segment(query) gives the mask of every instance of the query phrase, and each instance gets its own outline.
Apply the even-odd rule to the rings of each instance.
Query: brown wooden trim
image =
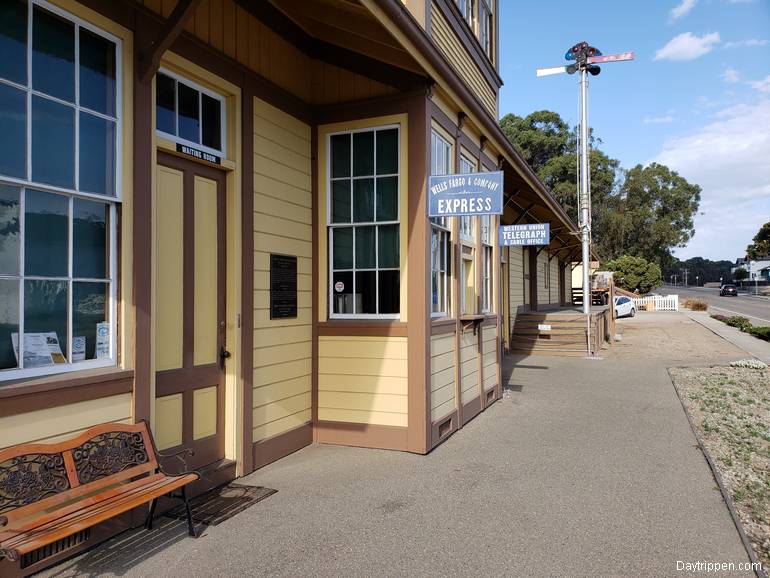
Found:
[[[430,354],[431,312],[430,295],[427,289],[430,285],[430,226],[427,217],[427,177],[430,165],[430,126],[427,90],[409,99],[408,116],[408,221],[407,225],[409,242],[407,247],[408,269],[407,291],[408,297],[408,427],[407,446],[410,452],[427,453],[430,442]]]
[[[496,326],[497,324],[497,315],[487,315],[480,323],[481,328],[486,327]]]
[[[437,335],[454,334],[456,331],[457,323],[457,319],[451,318],[453,319],[443,319],[438,321],[434,320],[431,324],[431,335],[433,336]]]
[[[253,443],[251,452],[252,456],[253,469],[255,470],[275,461],[313,443],[313,427],[311,423],[307,423],[287,431]]]
[[[426,453],[427,449],[417,452],[410,447],[409,440],[409,428],[344,422],[323,421],[319,420],[315,426],[316,443],[353,446],[360,447],[406,451],[417,453]]]
[[[319,177],[318,170],[319,161],[318,154],[318,126],[314,123],[311,128],[311,237],[312,241],[311,310],[312,329],[311,346],[311,419],[313,426],[317,423],[318,419],[319,343],[319,284],[320,280],[319,271],[319,245],[318,241],[319,227],[319,219],[318,212],[320,191],[318,181]],[[311,433],[315,442],[315,427],[312,427]]]
[[[526,248],[529,261],[529,270],[530,306],[530,311],[537,311],[538,307],[537,282],[538,275],[537,258],[537,252],[531,247]]]
[[[400,322],[394,322],[371,320],[332,320],[317,323],[317,335],[322,336],[365,336],[388,337],[407,337],[407,324]]]
[[[452,28],[456,36],[478,68],[491,88],[497,93],[503,82],[493,63],[483,50],[479,40],[466,21],[453,0],[433,0],[433,2],[440,10]],[[499,14],[495,13],[493,18],[497,19]]]
[[[253,110],[254,106],[253,83],[247,78],[242,95],[241,140],[242,145],[241,156],[241,205],[242,209],[241,222],[241,248],[242,252],[241,269],[241,310],[239,315],[241,343],[241,375],[243,387],[241,424],[241,469],[244,474],[254,471],[252,447],[253,437],[253,404],[254,314],[254,192],[254,126]]]
[[[110,372],[90,372],[86,375],[78,374],[62,375],[14,384],[0,388],[0,418],[45,409],[132,392],[134,374],[133,370],[118,370]]]
[[[430,449],[432,450],[453,435],[459,428],[459,413],[457,409],[455,409],[448,415],[431,423],[431,438]],[[449,428],[441,434],[441,429],[446,426],[447,421],[449,421]]]
[[[480,395],[467,403],[462,405],[462,428],[470,421],[479,414],[482,410],[482,402],[481,393]]]
[[[313,107],[313,118],[316,125],[321,125],[375,117],[380,116],[408,113],[411,103],[416,99],[424,99],[427,93],[427,80],[425,86],[419,89],[352,102],[337,103]]]
[[[450,118],[433,100],[429,100],[429,109],[432,120],[433,120],[447,132],[456,138],[458,133],[457,123]]]

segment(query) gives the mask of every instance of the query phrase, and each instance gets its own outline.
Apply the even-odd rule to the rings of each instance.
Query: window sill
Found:
[[[407,337],[407,323],[391,320],[365,319],[334,319],[327,321],[318,323],[317,330],[319,336],[358,336],[403,337]]]
[[[31,411],[44,409],[126,393],[130,393],[133,389],[134,370],[111,367],[73,372],[42,377],[16,380],[5,383],[0,382],[0,418]]]

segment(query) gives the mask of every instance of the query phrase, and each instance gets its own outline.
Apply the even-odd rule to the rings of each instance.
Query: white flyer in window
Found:
[[[73,362],[82,361],[86,360],[86,338],[83,336],[74,336],[72,344],[72,358]]]
[[[62,352],[56,332],[48,332],[44,333],[24,333],[24,368],[49,366],[58,363],[65,363],[66,359]],[[12,333],[12,343],[15,355],[18,363],[19,355],[19,338],[18,333]]]
[[[106,322],[97,323],[96,330],[96,338],[95,357],[98,359],[110,358],[110,323],[105,321]]]

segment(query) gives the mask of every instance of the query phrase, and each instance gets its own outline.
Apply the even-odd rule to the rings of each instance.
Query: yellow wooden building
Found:
[[[502,396],[501,360],[517,314],[569,302],[569,266],[576,248],[574,223],[506,140],[498,126],[499,56],[499,0],[6,0],[0,9],[0,224],[0,446],[61,440],[101,422],[148,420],[160,448],[192,447],[197,451],[190,465],[201,469],[211,484],[243,475],[314,442],[427,453]],[[506,207],[502,217],[427,219],[426,191],[429,174],[504,170]],[[499,223],[550,222],[552,237],[549,247],[500,250],[496,242]]]

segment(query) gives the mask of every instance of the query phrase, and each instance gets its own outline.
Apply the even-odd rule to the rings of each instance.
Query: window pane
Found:
[[[332,292],[333,310],[334,314],[354,314],[353,301],[353,272],[335,272],[333,276]]]
[[[175,110],[176,94],[176,83],[174,79],[160,73],[156,75],[156,129],[169,134],[176,135],[176,114]]]
[[[390,225],[388,226],[378,226],[379,233],[378,246],[379,260],[378,264],[379,268],[399,268],[399,225]]]
[[[361,269],[376,268],[375,253],[375,227],[355,227],[355,269]]]
[[[15,357],[12,339],[12,334],[16,333],[18,339],[19,325],[19,281],[0,279],[0,369],[5,369],[17,367],[16,357]]]
[[[0,275],[19,275],[20,224],[20,189],[5,185],[0,185]]]
[[[80,134],[79,151],[79,162],[80,172],[79,187],[81,191],[111,195],[115,195],[116,139],[116,123],[81,111],[79,130]]]
[[[6,85],[0,85],[0,136],[0,174],[21,178],[26,178],[26,92]],[[4,59],[0,57],[0,63]]]
[[[376,278],[378,274],[374,271],[366,271],[362,272],[356,272],[356,314],[377,314],[377,297]]]
[[[441,311],[439,300],[439,277],[440,273],[434,270],[431,275],[431,292],[432,312],[437,312]]]
[[[95,201],[80,199],[73,199],[73,276],[77,278],[105,279],[109,276],[108,261],[108,235],[109,205]]]
[[[377,179],[377,200],[376,215],[377,221],[385,221],[398,220],[398,177],[385,177]]]
[[[62,277],[68,275],[68,199],[64,196],[33,190],[27,190],[25,197],[25,233],[24,238],[25,274],[37,276],[58,276]]]
[[[37,96],[33,96],[32,101],[32,178],[35,181],[74,189],[74,109],[62,104]]]
[[[353,176],[366,176],[374,174],[374,131],[353,133]]]
[[[4,0],[0,5],[0,53],[2,57],[0,61],[0,77],[21,84],[26,84],[27,80],[26,70],[27,66],[26,55],[27,31],[27,3],[23,0]]]
[[[351,135],[346,134],[336,135],[331,137],[331,149],[332,178],[341,177],[346,177],[350,176],[350,151]]]
[[[332,223],[347,223],[351,222],[351,203],[350,180],[332,181]]]
[[[80,99],[80,105],[110,116],[116,116],[116,47],[114,43],[81,27],[78,35],[80,39],[79,52]]]
[[[377,132],[377,174],[394,174],[398,172],[398,129],[390,129]]]
[[[103,358],[109,358],[109,331],[108,326],[104,325],[108,318],[107,304],[109,303],[109,283],[97,283],[75,282],[73,286],[73,342],[72,361],[76,362],[88,359]]]
[[[67,281],[32,280],[23,282],[25,286],[24,293],[24,363],[25,367],[31,367],[49,365],[66,362],[67,344]],[[44,344],[37,342],[42,336],[35,336],[30,334],[46,334],[43,338]]]
[[[33,88],[50,95],[74,103],[75,91],[75,67],[74,63],[75,47],[74,24],[36,6],[34,10],[33,21],[33,47],[32,66]]]
[[[222,146],[221,139],[221,102],[205,94],[201,94],[202,120],[202,144],[213,149],[221,150]]]
[[[198,104],[199,95],[198,91],[181,83],[177,83],[178,93],[178,104],[179,110],[178,127],[179,131],[178,136],[191,142],[200,143],[199,102]]]
[[[354,222],[374,222],[374,179],[357,179],[353,181],[353,218]]]
[[[353,269],[353,228],[337,228],[332,230],[333,244],[333,269]]]
[[[379,314],[390,314],[399,313],[400,293],[400,271],[379,271]]]

